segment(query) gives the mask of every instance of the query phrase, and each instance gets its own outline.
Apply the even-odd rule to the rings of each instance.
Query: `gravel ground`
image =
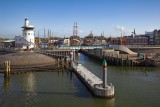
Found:
[[[41,54],[30,52],[20,52],[18,53],[13,53],[4,55],[0,55],[0,65],[3,66],[4,61],[11,61],[11,66],[24,66],[28,65],[28,66],[32,65],[43,64],[55,63],[56,60],[48,56]]]

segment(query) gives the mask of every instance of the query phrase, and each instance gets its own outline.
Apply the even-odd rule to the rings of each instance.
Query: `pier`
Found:
[[[75,51],[71,53],[71,57],[72,61],[71,64],[72,62],[71,66],[73,69],[73,70],[77,75],[91,91],[95,96],[99,97],[110,98],[114,97],[114,85],[113,87],[112,83],[109,83],[108,85],[107,80],[107,64],[105,60],[103,62],[103,81],[99,78],[86,68],[82,65],[74,61],[76,60],[74,60],[75,54],[74,56],[75,52]]]
[[[110,98],[114,97],[114,87],[111,83],[109,84],[105,84],[101,79],[96,76],[83,66],[82,65],[77,63],[73,61],[72,64],[72,66],[75,72],[81,79],[85,84],[92,92],[95,96],[101,97]]]
[[[59,50],[59,52],[57,50],[57,53],[61,53],[62,54],[55,54],[54,51],[41,51],[40,53],[53,57],[62,59],[65,58],[65,60],[67,56],[70,56],[70,60],[68,60],[70,63],[71,67],[70,67],[77,75],[90,90],[95,96],[100,97],[106,98],[110,98],[114,97],[114,87],[111,82],[108,85],[107,80],[107,64],[105,60],[104,59],[103,66],[103,81],[99,78],[86,68],[82,65],[79,63],[75,61],[75,50],[65,51],[64,49],[63,51]]]

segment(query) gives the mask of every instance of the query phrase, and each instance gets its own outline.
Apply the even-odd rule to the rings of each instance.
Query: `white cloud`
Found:
[[[129,34],[134,30],[131,30],[123,26],[117,25],[113,25],[113,26],[116,32],[117,31],[122,32],[124,34]]]

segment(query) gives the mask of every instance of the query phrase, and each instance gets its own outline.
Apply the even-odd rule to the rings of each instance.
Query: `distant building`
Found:
[[[154,30],[154,39],[155,45],[160,45],[160,30]]]
[[[132,36],[125,36],[126,38],[126,45],[148,45],[148,37],[147,37],[144,35],[136,35],[135,28],[134,30],[131,35]]]
[[[94,39],[94,43],[91,45],[107,45],[107,43],[108,45],[107,40],[104,36],[104,35],[101,34],[101,36],[95,36]]]
[[[80,46],[81,44],[79,36],[71,36],[70,39],[70,46]]]
[[[40,45],[42,42],[40,37],[35,37],[35,44],[36,46],[34,47],[40,47]]]
[[[15,46],[15,40],[11,39],[7,39],[9,40],[3,40],[0,47],[3,48],[14,48]]]
[[[118,45],[119,43],[119,42],[118,38],[114,37],[109,37],[107,40],[108,45]]]
[[[92,31],[91,31],[89,35],[84,38],[83,46],[84,44],[84,46],[88,46],[92,45],[94,41],[94,37]]]
[[[117,40],[118,45],[126,45],[127,44],[126,41],[127,43],[126,39],[127,41],[126,37],[118,37]]]
[[[145,36],[148,37],[148,44],[150,45],[154,45],[155,44],[154,33],[155,32],[145,32]]]
[[[66,46],[70,46],[70,39],[68,38],[64,38],[64,45]]]
[[[3,46],[3,42],[2,44],[3,41],[3,38],[0,38],[0,48],[4,47]]]
[[[25,22],[23,27],[20,28],[23,28],[22,32],[23,30],[22,36],[15,36],[15,46],[22,49],[30,49],[34,48],[35,44],[34,33],[34,26],[29,25],[29,20],[27,19],[25,19]]]
[[[126,45],[148,45],[148,37],[138,36],[133,37],[135,38],[129,37],[127,37],[126,40]]]

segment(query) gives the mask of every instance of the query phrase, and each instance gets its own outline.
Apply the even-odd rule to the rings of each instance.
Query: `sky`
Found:
[[[22,28],[21,28],[24,24],[24,20],[25,18],[29,19],[31,25],[35,26],[35,36],[37,36],[37,32],[39,31],[41,37],[43,37],[44,28],[46,29],[51,29],[53,36],[60,37],[69,37],[73,35],[73,25],[76,21],[78,24],[78,32],[80,37],[84,37],[88,35],[92,31],[95,36],[99,36],[102,32],[107,37],[111,36],[114,37],[120,37],[122,32],[124,36],[129,36],[135,28],[136,34],[143,34],[147,31],[152,31],[155,29],[160,29],[160,0],[0,0],[0,37],[5,38],[12,38],[22,35]]]

